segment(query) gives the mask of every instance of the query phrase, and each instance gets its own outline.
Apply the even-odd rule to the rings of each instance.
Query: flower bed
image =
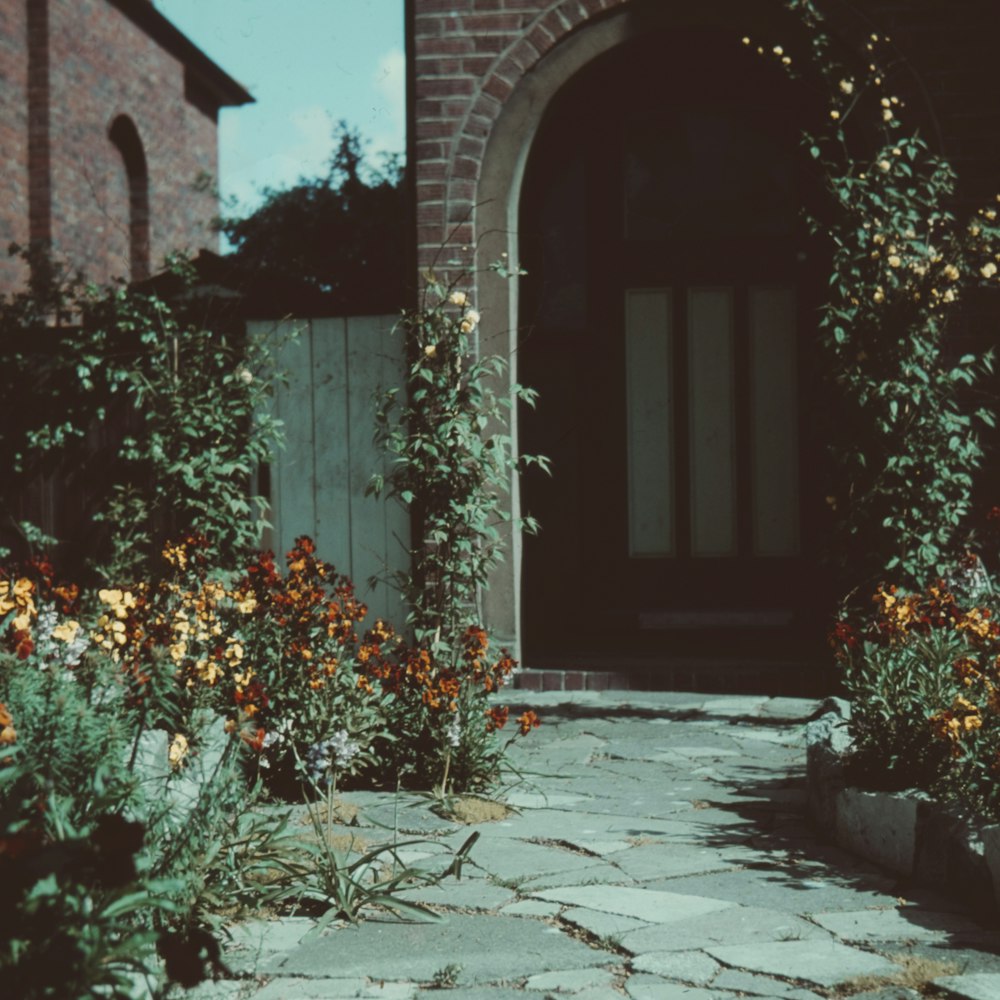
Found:
[[[506,745],[539,724],[534,712],[523,712],[506,743],[500,737],[509,713],[493,699],[516,665],[505,651],[491,657],[486,631],[471,625],[450,660],[408,644],[384,621],[364,627],[365,611],[350,582],[317,558],[311,540],[298,538],[282,573],[267,552],[236,573],[213,573],[205,540],[191,536],[165,547],[163,572],[149,579],[88,593],[60,583],[45,559],[0,577],[0,872],[8,902],[0,921],[0,966],[11,995],[28,998],[56,995],[59,983],[74,982],[78,996],[162,996],[170,982],[188,986],[210,973],[220,954],[215,935],[223,912],[230,916],[243,906],[353,919],[370,904],[425,917],[431,914],[396,897],[396,889],[458,872],[473,835],[440,873],[412,870],[399,857],[405,842],[345,851],[332,829],[337,817],[336,790],[347,782],[435,789],[439,796],[489,786],[501,770]],[[274,805],[306,798],[313,829],[289,829],[289,812]]]
[[[827,711],[807,726],[809,806],[812,817],[841,846],[918,885],[939,890],[960,899],[985,915],[995,915],[1000,908],[1000,825],[976,821],[931,799],[926,793],[916,790],[874,791],[850,785],[847,764],[852,748],[847,732],[851,706],[840,699],[830,699]]]

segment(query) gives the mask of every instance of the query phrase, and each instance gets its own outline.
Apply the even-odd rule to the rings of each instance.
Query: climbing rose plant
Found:
[[[479,355],[477,341],[480,316],[465,291],[428,271],[422,308],[404,314],[397,329],[405,336],[411,359],[405,389],[391,389],[383,395],[377,414],[377,439],[389,459],[389,474],[373,478],[369,491],[388,494],[412,513],[414,528],[410,569],[393,578],[411,612],[408,622],[418,645],[454,668],[462,661],[467,623],[482,620],[481,597],[493,569],[503,558],[505,528],[511,521],[507,500],[514,478],[532,463],[548,469],[545,457],[515,454],[508,430],[510,407],[519,400],[533,406],[536,392],[516,384],[507,392],[501,379],[507,365],[504,357]],[[538,527],[533,517],[517,518],[517,527],[532,534]],[[507,267],[499,264],[491,269],[507,277]]]
[[[831,248],[828,296],[820,311],[820,342],[827,392],[830,474],[825,498],[834,519],[828,547],[848,586],[867,588],[890,574],[901,585],[916,587],[957,565],[963,553],[976,473],[984,461],[979,429],[995,424],[989,408],[969,406],[972,386],[993,367],[990,353],[953,356],[948,338],[970,289],[997,285],[1000,242],[996,203],[984,206],[966,220],[955,217],[956,174],[905,119],[904,105],[885,66],[893,54],[889,38],[872,32],[852,52],[836,46],[819,2],[791,0],[786,5],[805,26],[811,51],[800,59],[779,45],[757,47],[763,58],[776,58],[792,78],[801,81],[798,66],[806,63],[824,84],[827,95],[826,118],[802,138],[809,158],[819,168],[826,204],[810,218],[811,229]]]

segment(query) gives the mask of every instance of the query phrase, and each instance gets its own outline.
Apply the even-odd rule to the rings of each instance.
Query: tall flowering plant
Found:
[[[373,477],[369,491],[389,494],[411,513],[414,527],[410,569],[393,578],[410,610],[408,621],[417,644],[456,667],[462,655],[462,637],[470,621],[482,621],[480,598],[493,567],[503,558],[504,541],[501,529],[510,519],[506,498],[519,471],[532,463],[548,468],[544,457],[515,455],[508,427],[509,408],[518,400],[533,406],[536,393],[518,384],[503,392],[499,379],[506,367],[505,358],[479,355],[477,340],[480,316],[466,292],[428,272],[423,307],[404,314],[398,327],[406,337],[411,360],[405,389],[388,389],[378,407],[376,438],[389,458],[389,475]],[[527,516],[518,523],[523,531],[537,531],[535,520]],[[505,267],[493,268],[506,275]]]
[[[806,29],[809,51],[797,54],[791,45],[757,45],[762,57],[773,59],[804,86],[806,73],[820,80],[825,96],[824,118],[803,136],[803,148],[818,171],[825,202],[808,221],[829,249],[831,268],[819,324],[822,369],[826,380],[830,466],[825,498],[832,516],[828,550],[849,587],[872,588],[886,573],[911,589],[951,569],[962,557],[975,475],[984,457],[977,430],[995,423],[989,408],[968,406],[969,387],[992,368],[991,354],[958,353],[948,341],[965,300],[975,288],[996,288],[1000,275],[1000,233],[997,202],[983,206],[965,220],[955,216],[956,176],[948,163],[905,119],[905,105],[889,66],[900,63],[888,37],[872,31],[851,48],[834,40],[819,0],[788,0],[787,5]]]
[[[395,740],[386,750],[393,759],[393,769],[414,784],[436,787],[442,793],[486,787],[499,776],[506,748],[512,739],[530,732],[540,724],[534,711],[526,711],[516,721],[516,732],[502,745],[496,734],[507,725],[510,711],[492,698],[505,686],[517,664],[504,648],[495,656],[490,656],[488,634],[481,626],[469,626],[462,635],[460,655],[455,659],[436,658],[428,648],[406,646],[384,622],[376,622],[360,650],[367,676],[363,682],[391,694],[389,709],[390,727]]]
[[[374,749],[386,736],[386,696],[366,683],[366,662],[371,652],[358,633],[368,610],[357,598],[351,580],[337,574],[333,566],[317,558],[313,541],[302,535],[286,555],[287,573],[277,571],[272,553],[265,553],[249,564],[230,594],[236,614],[235,631],[247,653],[232,682],[233,712],[230,721],[262,754],[261,763],[280,769],[305,768],[314,777],[331,766],[344,776],[374,764]]]

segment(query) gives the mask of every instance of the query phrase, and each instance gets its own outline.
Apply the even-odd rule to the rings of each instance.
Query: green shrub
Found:
[[[852,704],[850,731],[853,741],[850,763],[853,776],[867,787],[895,789],[918,788],[958,807],[996,819],[1000,817],[1000,611],[990,588],[964,588],[960,598],[941,581],[918,593],[881,586],[874,596],[874,611],[861,619],[840,621],[831,636]],[[977,583],[987,579],[972,556],[967,565],[976,571],[970,578]]]
[[[53,477],[58,488],[75,491],[79,508],[87,504],[86,536],[67,539],[78,554],[103,563],[107,579],[137,579],[168,539],[195,533],[211,540],[213,562],[230,569],[258,547],[265,503],[251,496],[252,477],[280,440],[279,424],[268,411],[273,373],[264,347],[238,332],[207,329],[192,297],[194,274],[181,258],[170,263],[179,287],[173,307],[156,295],[121,286],[99,288],[69,277],[49,262],[35,271],[48,277],[23,294],[0,300],[0,393],[3,432],[0,436],[0,455],[8,472],[0,496],[0,513],[7,524],[15,522],[26,491],[41,478]],[[96,546],[91,517],[105,524],[105,546]],[[0,538],[10,548],[13,537]]]

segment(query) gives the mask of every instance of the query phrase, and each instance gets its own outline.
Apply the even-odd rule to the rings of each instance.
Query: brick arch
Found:
[[[150,274],[150,236],[149,175],[144,147],[136,125],[128,115],[118,114],[108,127],[108,138],[120,156],[126,174],[128,203],[127,210],[130,278],[134,281],[145,279]]]
[[[483,159],[490,134],[507,101],[522,79],[533,70],[541,59],[574,31],[593,22],[597,18],[633,2],[633,0],[550,0],[547,8],[497,55],[472,98],[452,141],[443,208],[443,223],[446,234],[453,234],[453,242],[470,245],[474,242],[476,191]]]
[[[517,218],[523,172],[535,133],[549,102],[562,87],[596,57],[630,40],[639,29],[627,10],[631,0],[592,0],[591,6],[608,16],[567,19],[563,32],[521,72],[504,101],[496,103],[469,188],[472,200],[460,208],[469,218],[461,238],[469,247],[469,260],[458,259],[476,275],[505,253],[512,262],[518,259]],[[511,385],[517,381],[516,358],[518,302],[518,280],[506,282],[481,280],[473,290],[483,315],[480,343],[484,352],[510,358],[507,374]],[[498,566],[484,595],[485,617],[499,639],[511,648],[520,651],[520,582],[522,547],[519,532],[512,530],[509,539],[509,558]],[[520,512],[516,481],[511,483],[509,512],[515,522]],[[517,446],[517,410],[511,412],[511,432],[515,450]],[[566,0],[552,7],[581,11],[582,4]],[[509,51],[498,59],[495,73],[501,73],[510,56]],[[449,179],[449,195],[452,181],[461,181],[460,170]],[[475,101],[467,121],[474,121]],[[449,202],[449,211],[455,211],[456,202]],[[511,52],[520,44],[512,43]]]
[[[444,266],[452,278],[464,274],[482,314],[479,341],[482,352],[508,357],[507,385],[517,382],[518,282],[477,277],[503,254],[512,262],[518,261],[518,215],[523,174],[538,127],[549,104],[564,85],[601,55],[636,38],[649,23],[635,16],[643,0],[553,0],[534,18],[521,17],[518,28],[510,11],[527,7],[527,0],[466,0],[466,9],[491,10],[492,22],[481,14],[429,14],[424,38],[429,63],[424,92],[417,95],[418,112],[422,98],[444,110],[431,128],[417,135],[418,234],[418,255],[422,266]],[[520,532],[509,528],[507,560],[497,567],[483,596],[485,619],[499,641],[520,654],[520,578],[522,554]],[[698,10],[695,22],[725,23],[742,12],[744,0],[713,0]],[[485,30],[500,25],[508,36],[504,45],[497,45],[487,63],[475,49],[470,22]],[[511,483],[508,512],[515,524],[520,512],[516,481]],[[690,24],[691,11],[667,12],[663,24]],[[517,409],[511,412],[511,437],[517,451]],[[467,69],[463,57],[475,56],[481,67],[474,73]],[[442,11],[446,0],[423,0],[429,10]],[[450,63],[454,76],[437,68],[437,59]],[[437,27],[444,41],[436,50],[432,31]],[[663,12],[652,4],[646,9]]]

